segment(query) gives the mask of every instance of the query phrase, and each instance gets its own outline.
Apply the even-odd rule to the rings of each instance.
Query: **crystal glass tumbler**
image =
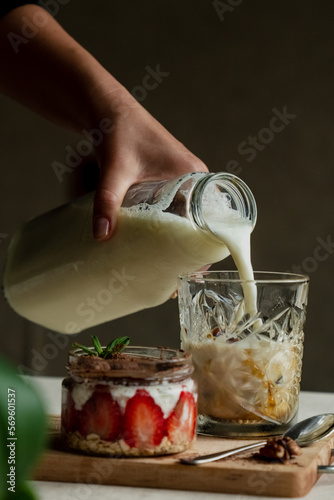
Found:
[[[207,271],[180,276],[178,289],[182,348],[191,352],[199,391],[198,410],[198,432],[207,435],[244,437],[280,434],[290,426],[297,416],[301,374],[304,336],[303,327],[305,321],[309,278],[302,275],[267,272],[255,272],[253,281],[242,281],[236,271]]]

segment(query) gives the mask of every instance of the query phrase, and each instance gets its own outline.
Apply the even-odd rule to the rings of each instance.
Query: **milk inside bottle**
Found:
[[[176,179],[158,182],[146,182],[131,186],[120,210],[114,237],[104,243],[93,238],[91,225],[94,192],[27,222],[14,236],[9,246],[3,281],[5,298],[16,312],[24,317],[49,329],[64,333],[76,333],[84,329],[166,302],[177,288],[177,278],[179,274],[198,270],[204,266],[222,260],[238,247],[249,248],[250,234],[256,222],[256,205],[253,195],[243,181],[230,174],[191,173]],[[251,268],[250,264],[239,265],[239,271],[247,274]],[[250,290],[249,303],[255,301]]]

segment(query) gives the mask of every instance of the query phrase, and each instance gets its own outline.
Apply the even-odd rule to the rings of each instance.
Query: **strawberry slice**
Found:
[[[92,395],[84,405],[79,413],[79,432],[84,436],[91,434],[95,434],[99,435],[101,439],[108,441],[114,441],[120,436],[121,430],[121,412],[118,403],[112,398],[108,386],[101,385],[97,385]]]
[[[76,430],[78,419],[77,410],[75,409],[75,405],[72,396],[71,390],[68,388],[66,399],[62,402],[61,417],[62,426],[66,432],[72,432]]]
[[[133,397],[128,400],[125,410],[124,419],[124,423],[123,440],[131,447],[135,447],[141,449],[146,448],[150,449],[159,445],[166,434],[165,425],[165,420],[161,409],[150,395],[145,389],[138,389]]]
[[[190,442],[194,438],[196,425],[197,411],[197,407],[193,396],[191,393],[182,391],[180,395],[179,399],[167,420],[167,433],[170,441],[174,444],[178,444],[184,442]]]

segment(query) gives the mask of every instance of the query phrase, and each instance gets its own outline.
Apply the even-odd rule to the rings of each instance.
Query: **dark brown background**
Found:
[[[170,73],[155,89],[148,91],[142,104],[191,150],[206,162],[211,171],[223,171],[232,159],[239,164],[238,174],[249,184],[257,200],[259,216],[252,243],[254,269],[284,271],[299,266],[311,279],[306,335],[302,388],[306,390],[333,391],[334,387],[333,364],[334,256],[332,247],[317,254],[320,239],[334,241],[333,218],[334,201],[333,140],[334,125],[333,106],[334,71],[333,56],[334,47],[333,26],[334,4],[329,1],[230,1],[230,9],[220,18],[212,1],[107,1],[70,0],[67,5],[60,6],[56,19],[130,90],[141,84],[149,66],[153,69],[159,64],[162,71]],[[0,97],[1,114],[0,145],[1,164],[0,263],[2,268],[8,242],[16,227],[24,220],[56,206],[72,198],[78,178],[78,171],[66,175],[60,184],[50,164],[55,161],[64,162],[66,145],[74,146],[81,138],[49,123],[8,99]],[[0,349],[23,371],[62,375],[69,345],[73,338],[55,335],[20,318],[1,299],[0,308]],[[158,308],[145,311],[94,329],[106,343],[111,336],[130,335],[135,343],[179,346],[179,332],[177,302],[171,301]],[[251,135],[269,138],[262,129],[268,127],[275,108],[282,112],[284,107],[295,117],[262,148],[253,160],[237,147]],[[87,342],[89,330],[75,337],[76,341]],[[221,267],[234,268],[229,258]]]

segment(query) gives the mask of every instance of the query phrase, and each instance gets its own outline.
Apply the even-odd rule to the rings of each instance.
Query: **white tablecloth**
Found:
[[[138,488],[122,486],[111,486],[70,483],[45,482],[33,481],[32,484],[40,500],[141,500],[171,500],[194,500],[250,500],[269,499],[274,500],[274,497],[259,497],[233,494],[213,493],[145,488]],[[330,412],[334,412],[334,393],[302,392],[300,399],[299,419],[303,419],[316,414]],[[45,402],[48,414],[60,414],[61,378],[51,377],[38,377],[34,378],[28,377],[41,393]],[[334,500],[334,474],[323,474],[315,486],[308,495],[303,498],[306,500]]]

